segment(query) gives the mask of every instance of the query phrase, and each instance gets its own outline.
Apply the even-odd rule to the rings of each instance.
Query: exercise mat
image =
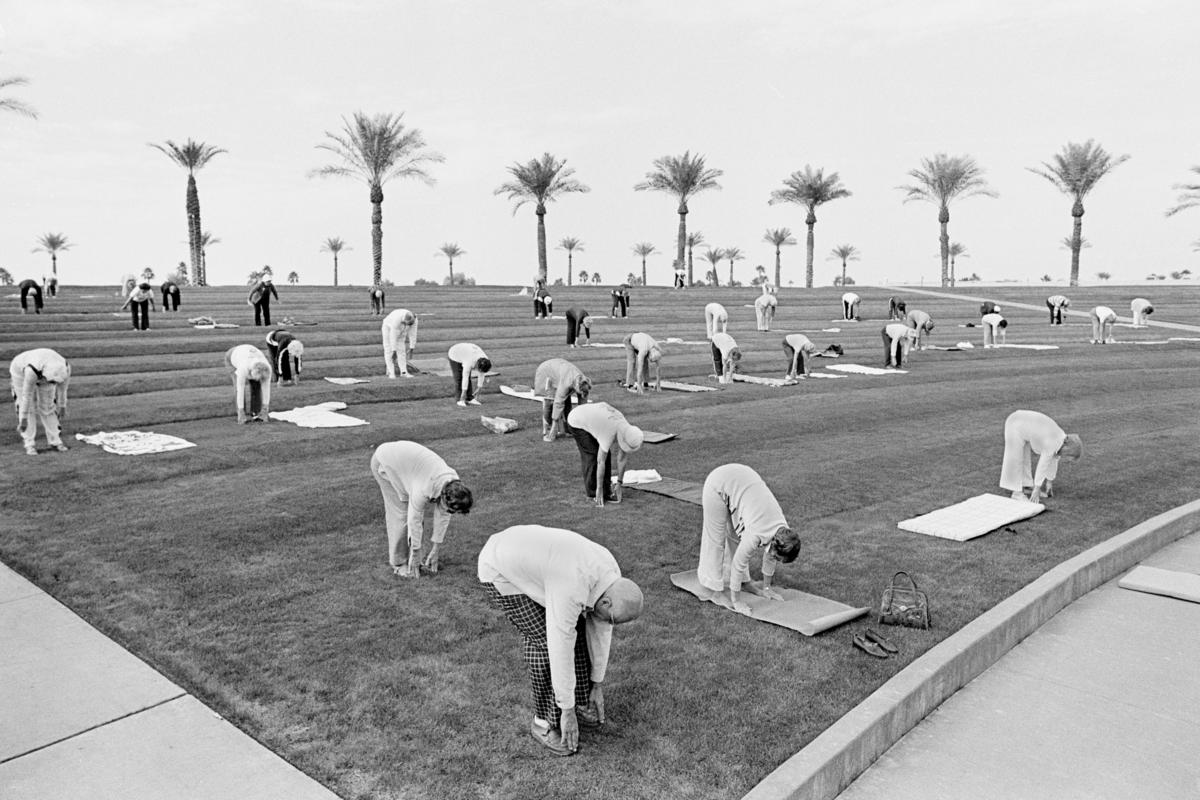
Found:
[[[906,374],[908,370],[896,369],[887,369],[877,368],[856,364],[834,364],[825,366],[824,369],[848,373],[875,376],[902,374]]]
[[[734,381],[750,383],[775,387],[791,386],[795,385],[799,382],[794,379],[786,379],[746,375],[744,374],[736,373],[732,376]]]
[[[670,433],[664,433],[646,430],[643,430],[643,442],[647,444],[659,444],[676,438],[678,434]]]
[[[1200,574],[1165,569],[1146,566],[1137,566],[1125,576],[1119,580],[1118,585],[1122,588],[1194,602],[1200,604]]]
[[[119,455],[140,455],[172,451],[194,447],[195,444],[181,438],[158,433],[135,431],[117,431],[113,432],[100,432],[90,435],[76,433],[75,438],[86,443],[100,446],[104,451]]]
[[[783,601],[773,600],[745,592],[741,592],[741,597],[751,609],[751,616],[755,619],[789,628],[807,636],[812,636],[870,613],[868,607],[853,607],[836,601],[793,589],[776,586],[772,587],[784,597]],[[671,582],[678,587],[700,598],[701,589],[695,570],[671,574]],[[728,594],[724,592],[714,600],[720,607],[733,610]]]
[[[499,387],[500,392],[509,396],[516,397],[524,399],[541,401],[547,398],[537,394],[531,387],[520,385],[515,386],[501,385]]]
[[[685,502],[702,505],[702,484],[665,477],[659,481],[641,484],[625,484],[626,487],[674,498]]]
[[[718,391],[713,387],[693,384],[689,383],[664,380],[660,382],[661,389],[689,392],[701,392]]]
[[[983,535],[1011,523],[1036,516],[1045,509],[1044,505],[1021,499],[1014,499],[993,494],[985,493],[917,517],[898,522],[898,529],[958,541],[966,541]]]

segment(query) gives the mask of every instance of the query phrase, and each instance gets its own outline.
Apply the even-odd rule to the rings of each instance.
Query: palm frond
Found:
[[[38,115],[35,109],[25,102],[12,98],[0,98],[0,110],[9,111],[37,119]],[[29,80],[19,75],[0,79],[0,90],[18,86],[28,85]]]
[[[767,203],[771,204],[786,202],[803,206],[812,211],[817,207],[831,201],[851,196],[852,193],[841,184],[839,174],[835,172],[825,175],[823,168],[814,169],[806,164],[803,170],[796,171],[783,180],[784,187],[773,191]]]
[[[73,245],[69,242],[67,237],[60,233],[47,233],[37,238],[38,247],[34,248],[31,252],[42,252],[53,253],[70,249]]]
[[[1182,191],[1176,199],[1176,205],[1169,209],[1165,212],[1166,216],[1171,216],[1180,211],[1190,208],[1200,206],[1200,184],[1191,184],[1181,183],[1172,185],[1173,189]],[[1200,173],[1200,166],[1192,166],[1191,171],[1196,173]]]
[[[517,162],[507,168],[514,180],[506,182],[493,191],[495,195],[506,194],[514,203],[513,214],[526,202],[534,202],[544,209],[544,205],[557,199],[559,195],[571,193],[586,193],[591,189],[573,177],[574,169],[566,166],[566,161],[559,159],[547,152],[540,158],[532,159],[524,164]]]
[[[559,243],[558,248],[569,252],[578,251],[582,251],[585,249],[582,241],[574,237],[564,237]]]
[[[149,143],[149,146],[154,147],[191,174],[202,168],[215,156],[229,151],[222,148],[216,147],[203,142],[197,142],[189,138],[181,146],[170,140],[166,140],[164,144]]]
[[[636,191],[652,190],[672,194],[679,198],[681,204],[685,204],[688,198],[704,190],[721,188],[716,179],[724,175],[722,170],[706,167],[705,157],[700,154],[692,155],[688,150],[681,156],[662,156],[653,162],[654,169],[646,174],[645,180],[634,185]]]
[[[343,130],[338,133],[326,131],[326,140],[315,147],[333,154],[343,163],[324,166],[310,171],[310,177],[348,176],[360,178],[370,186],[379,187],[394,178],[416,178],[428,184],[435,182],[427,170],[427,165],[445,161],[443,154],[425,149],[428,145],[419,129],[405,127],[402,114],[383,113],[372,116],[356,111],[350,120],[343,118]]]
[[[1110,154],[1092,140],[1082,143],[1068,142],[1059,153],[1054,155],[1050,162],[1043,162],[1042,168],[1026,168],[1031,172],[1044,178],[1062,192],[1080,201],[1093,189],[1100,179],[1131,157],[1127,154],[1116,157]]]
[[[784,228],[770,229],[766,229],[763,237],[763,241],[771,244],[777,248],[784,246],[788,246],[798,244],[789,228]]]
[[[940,152],[931,159],[922,159],[921,168],[910,170],[908,174],[916,183],[899,187],[905,194],[904,203],[920,200],[932,202],[940,207],[947,207],[954,199],[975,196],[999,197],[999,193],[989,186],[983,176],[984,172],[970,155],[950,156]]]
[[[647,242],[640,242],[633,245],[632,250],[635,254],[641,257],[646,257],[658,252],[656,247],[654,244]]]

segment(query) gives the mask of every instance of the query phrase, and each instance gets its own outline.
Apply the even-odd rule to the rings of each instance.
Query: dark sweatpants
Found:
[[[599,451],[598,441],[587,431],[577,427],[571,429],[580,453],[585,491],[589,498],[594,498],[597,491],[597,455]],[[611,499],[613,495],[611,487],[612,469],[612,455],[611,450],[607,455],[602,483],[605,499]]]
[[[270,309],[270,301],[268,295],[264,292],[263,297],[259,302],[255,304],[255,325],[258,326],[264,325],[271,326]]]
[[[40,314],[44,304],[42,291],[40,286],[30,280],[29,282],[23,282],[20,286],[20,303],[23,312],[28,311],[27,298],[32,293],[35,313]]]
[[[783,344],[783,348],[787,361],[786,372],[791,373],[793,359],[797,357],[794,348],[785,341]],[[805,375],[804,353],[801,352],[796,363],[796,375]]]
[[[578,310],[573,308],[567,310],[566,315],[567,328],[566,341],[568,346],[574,345],[581,336],[588,338],[587,334],[582,324],[583,320],[588,317],[586,310]]]
[[[456,399],[461,396],[464,367],[463,363],[448,358],[454,385],[454,396]],[[468,382],[465,400],[468,402],[475,398],[476,394],[476,381],[472,380]]]
[[[178,287],[171,287],[162,289],[162,302],[164,311],[178,310],[180,303],[181,293]]]
[[[884,366],[886,367],[892,364],[892,339],[885,330],[881,333],[885,351],[885,359]],[[896,369],[902,367],[904,348],[902,341],[896,348],[895,365]]]
[[[1050,312],[1050,325],[1062,325],[1062,306],[1056,306],[1047,301],[1047,306]]]
[[[130,306],[132,318],[132,325],[135,330],[149,330],[149,300],[142,301],[131,301]]]
[[[710,344],[715,372],[718,378],[722,377],[724,366],[724,360],[720,349],[714,344]]]

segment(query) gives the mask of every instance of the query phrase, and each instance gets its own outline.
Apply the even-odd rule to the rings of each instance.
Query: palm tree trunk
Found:
[[[689,247],[687,253],[687,284],[689,288],[694,285],[693,274],[693,249]]]
[[[52,261],[52,276],[57,279],[57,264],[56,253],[52,251],[51,253]]]
[[[568,250],[568,260],[567,283],[568,287],[572,285],[573,273],[573,252],[570,250]]]
[[[732,286],[734,282],[734,262],[731,258],[730,263],[730,269],[729,286]]]
[[[682,201],[677,209],[680,217],[677,238],[677,253],[676,257],[679,262],[683,261],[686,244],[686,217],[688,210],[686,203]]]
[[[940,285],[945,288],[948,284],[949,240],[948,230],[949,212],[947,206],[942,206],[939,212],[940,234],[940,250],[941,268]]]
[[[372,245],[373,267],[373,285],[378,286],[382,284],[382,204],[384,197],[381,187],[374,184],[371,188],[370,199],[373,207],[372,214]]]
[[[846,284],[847,260],[844,256],[843,261],[842,278],[841,284],[844,288]]]
[[[189,171],[185,205],[188,223],[190,257],[196,286],[206,286],[206,279],[202,262],[200,236],[201,238],[200,213],[197,185],[193,174]]]
[[[1080,255],[1082,246],[1082,218],[1084,211],[1081,201],[1077,199],[1072,210],[1073,221],[1072,254],[1069,285],[1073,287],[1078,286],[1079,266]]]
[[[781,251],[778,245],[776,249],[775,280],[775,286],[779,288],[781,280]]]
[[[546,245],[546,236],[545,223],[544,219],[546,212],[544,205],[539,204],[536,211],[537,219],[537,242],[539,265],[539,277],[544,282],[548,282],[548,271]]]
[[[644,256],[642,259],[642,286],[647,286],[647,277],[646,260]]]
[[[949,287],[954,288],[956,281],[956,277],[955,256],[951,255],[949,263]]]
[[[814,261],[815,243],[814,229],[817,221],[814,211],[810,208],[806,220],[807,232],[806,281],[806,288],[813,289],[814,277],[814,269],[813,265]]]
[[[448,257],[449,265],[449,281],[448,286],[454,286],[453,257]]]
[[[333,254],[334,263],[333,278],[333,283],[334,287],[338,287],[338,255],[336,251]]]

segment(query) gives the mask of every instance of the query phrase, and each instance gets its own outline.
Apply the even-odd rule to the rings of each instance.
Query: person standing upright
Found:
[[[255,326],[271,326],[270,307],[270,302],[272,294],[277,301],[279,297],[270,274],[262,276],[251,289],[247,302],[255,308]]]

